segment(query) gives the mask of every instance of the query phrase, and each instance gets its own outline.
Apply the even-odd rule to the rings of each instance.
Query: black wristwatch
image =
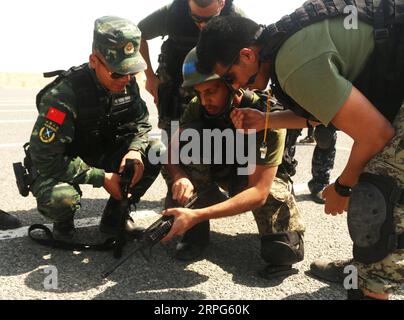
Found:
[[[352,193],[352,188],[348,186],[342,185],[339,182],[339,177],[335,182],[334,187],[335,185],[335,190],[340,196],[345,197],[350,197]]]

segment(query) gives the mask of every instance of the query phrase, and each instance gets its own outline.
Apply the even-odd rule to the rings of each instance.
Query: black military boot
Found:
[[[210,238],[210,225],[209,221],[205,221],[198,224],[185,233],[181,241],[177,244],[175,257],[179,260],[186,261],[193,261],[201,257],[209,242]],[[205,208],[224,201],[228,199],[226,195],[222,193],[217,185],[209,185],[204,189],[200,190],[198,198],[192,207],[192,209]],[[172,199],[171,191],[168,191],[165,203],[165,208],[179,207],[178,203]]]
[[[258,271],[258,275],[263,278],[268,280],[279,277],[284,277],[298,273],[297,269],[293,268],[293,265],[303,260],[304,258],[304,245],[303,234],[300,232],[293,231],[291,232],[285,232],[261,236],[261,256],[264,261],[268,263],[264,269]]]
[[[100,232],[111,235],[117,235],[120,231],[120,218],[119,213],[120,207],[120,201],[110,197],[104,210],[101,219],[99,227]],[[124,228],[126,233],[136,238],[141,235],[145,228],[137,227],[136,225],[131,217],[128,217],[125,223],[125,227]]]
[[[315,261],[310,265],[310,269],[309,273],[317,278],[331,282],[338,283],[342,284],[344,280],[347,275],[344,272],[345,267],[353,263],[353,259],[346,260],[338,260],[334,261],[320,260]]]
[[[57,240],[69,242],[73,241],[75,230],[73,216],[72,218],[64,221],[53,222],[53,236],[55,240]]]
[[[21,222],[15,216],[3,211],[4,210],[0,210],[0,230],[16,229],[17,228],[21,227]]]
[[[175,258],[182,261],[195,261],[201,257],[206,248],[209,243],[210,235],[210,225],[209,221],[205,221],[196,225],[185,233],[181,241],[177,244]]]

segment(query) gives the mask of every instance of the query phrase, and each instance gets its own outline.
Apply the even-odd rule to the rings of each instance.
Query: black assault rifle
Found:
[[[137,246],[133,249],[126,255],[106,269],[102,274],[102,278],[106,278],[116,270],[120,266],[130,258],[130,257],[138,252],[140,252],[144,258],[148,261],[150,260],[151,251],[153,247],[163,239],[169,232],[174,222],[174,216],[163,216],[152,224],[145,230],[144,230],[142,238],[138,242]],[[198,195],[194,195],[187,204],[184,208],[191,208],[198,199]],[[148,250],[148,256],[144,251]]]
[[[124,170],[121,174],[120,186],[122,199],[121,199],[119,207],[119,212],[115,213],[119,215],[119,227],[116,236],[113,252],[114,257],[117,259],[121,258],[122,256],[123,247],[125,246],[127,241],[125,228],[127,220],[130,218],[131,205],[131,201],[129,197],[129,192],[131,181],[135,173],[134,159],[126,159]]]

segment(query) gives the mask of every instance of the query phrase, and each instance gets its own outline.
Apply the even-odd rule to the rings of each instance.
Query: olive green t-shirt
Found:
[[[279,166],[282,162],[283,154],[285,145],[286,133],[286,129],[270,129],[267,134],[267,153],[265,159],[261,159],[260,148],[264,138],[264,131],[256,132],[256,149],[255,158],[256,160],[254,164],[259,165],[263,165],[271,167]],[[185,109],[180,121],[180,127],[186,128],[188,124],[195,122],[201,122],[203,119],[202,107],[197,99],[195,97]],[[257,105],[266,103],[266,99],[262,99],[257,95],[255,93],[254,101],[253,103]],[[234,129],[231,124],[229,127]]]
[[[279,82],[283,90],[300,105],[324,124],[328,125],[346,101],[352,90],[352,83],[361,73],[374,49],[374,42],[373,27],[365,22],[359,21],[357,29],[348,29],[344,26],[345,16],[322,21],[309,26],[301,30],[289,38],[282,46],[276,57],[275,67]]]

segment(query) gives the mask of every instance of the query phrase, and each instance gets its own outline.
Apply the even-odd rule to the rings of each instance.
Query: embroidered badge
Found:
[[[54,140],[56,136],[56,132],[51,129],[44,126],[40,129],[39,134],[40,140],[44,143],[50,143]]]
[[[51,143],[55,139],[57,131],[59,130],[59,126],[58,126],[54,123],[50,121],[46,121],[42,128],[41,128],[39,132],[39,136],[40,140],[44,143]]]
[[[125,55],[130,55],[134,53],[135,52],[135,48],[132,42],[128,42],[124,48],[124,51]]]

